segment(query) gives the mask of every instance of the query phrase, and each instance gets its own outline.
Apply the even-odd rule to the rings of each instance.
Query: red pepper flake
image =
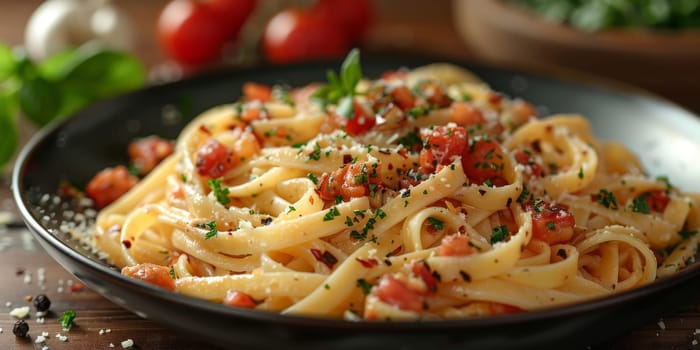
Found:
[[[204,125],[200,125],[199,127],[199,131],[200,131],[208,135],[211,135],[211,131]]]
[[[79,292],[85,289],[85,286],[81,283],[74,283],[69,287],[69,291],[72,292]]]
[[[320,262],[324,264],[330,269],[332,269],[334,265],[338,262],[337,258],[329,252],[328,251],[324,251],[322,252],[318,249],[312,248],[310,250],[315,259]]]
[[[412,266],[412,271],[415,276],[421,278],[424,282],[427,288],[429,293],[435,293],[437,290],[437,284],[440,279],[440,275],[435,273],[431,273],[430,268],[425,260],[421,260],[413,263]]]
[[[23,267],[17,267],[15,272],[16,274],[16,276],[22,276],[25,272],[25,268]]]
[[[369,269],[370,268],[377,266],[379,263],[379,261],[373,258],[368,259],[356,258],[354,259],[359,262],[362,266]]]
[[[122,241],[122,245],[123,244],[125,248],[130,249],[131,247],[131,241],[127,240],[123,240],[125,241]]]

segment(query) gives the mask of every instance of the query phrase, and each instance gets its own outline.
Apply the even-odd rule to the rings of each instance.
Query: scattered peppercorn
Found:
[[[36,296],[33,302],[34,305],[37,311],[42,312],[48,311],[51,305],[51,301],[50,300],[46,295],[42,294]]]
[[[13,334],[17,337],[26,337],[29,330],[29,326],[26,322],[25,320],[19,320],[14,324],[13,329]]]

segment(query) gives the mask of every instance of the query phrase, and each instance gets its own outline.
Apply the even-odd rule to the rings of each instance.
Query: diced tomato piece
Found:
[[[504,173],[505,161],[504,153],[498,143],[489,139],[482,139],[478,140],[472,140],[469,146],[465,148],[462,160],[465,173],[471,182],[481,185],[488,181],[495,186],[503,186],[508,183],[505,179]]]
[[[525,210],[531,212],[533,229],[533,237],[546,242],[551,245],[570,242],[574,233],[575,219],[566,206],[559,204],[554,204],[542,201],[529,201],[523,204]]]
[[[399,86],[391,91],[391,95],[396,103],[397,106],[403,110],[408,110],[414,107],[416,99],[409,88],[405,86]]]
[[[121,272],[124,275],[131,278],[144,281],[151,284],[155,285],[170,291],[175,290],[175,282],[170,273],[170,267],[149,263],[143,263],[137,265],[124,267]]]
[[[523,310],[519,308],[511,305],[499,303],[497,302],[489,302],[489,309],[492,315],[497,315],[510,314],[519,313]]]
[[[532,155],[520,150],[515,152],[514,157],[517,162],[530,168],[533,176],[538,177],[542,177],[544,174],[541,164],[536,163]]]
[[[373,289],[373,293],[383,302],[397,307],[402,310],[411,311],[418,313],[423,310],[423,302],[421,294],[409,288],[405,283],[391,275],[385,275],[379,282],[377,286]]]
[[[319,191],[320,197],[324,200],[335,200],[336,197],[341,196],[345,202],[351,198],[361,197],[369,195],[372,187],[376,188],[382,183],[376,163],[354,163],[356,164],[345,165],[330,174],[325,174],[321,177]]]
[[[99,209],[103,208],[116,200],[138,183],[139,179],[130,174],[127,168],[122,165],[111,168],[107,168],[96,174],[86,187],[86,194],[95,202],[95,206]]]
[[[236,166],[237,162],[232,152],[224,145],[214,139],[208,139],[199,149],[197,153],[196,166],[198,174],[202,176],[207,176],[210,178],[216,178],[220,177],[229,170]]]
[[[438,251],[438,256],[466,256],[475,253],[475,249],[469,244],[469,237],[462,235],[450,235],[442,239],[441,244]]]
[[[363,134],[367,132],[372,129],[376,123],[376,119],[374,115],[365,110],[359,103],[353,102],[354,113],[351,119],[345,119],[345,130],[349,135],[354,136]]]
[[[130,143],[128,147],[128,152],[132,162],[137,168],[140,174],[144,175],[149,173],[157,165],[164,159],[173,153],[174,149],[173,143],[169,141],[156,136],[150,136],[144,138],[138,139]]]
[[[467,131],[461,126],[454,127],[442,126],[438,126],[433,129],[427,137],[425,148],[420,152],[419,163],[422,170],[427,173],[431,173],[438,169],[440,165],[447,165],[452,163],[454,157],[462,155],[467,144]]]
[[[533,118],[537,118],[537,110],[533,104],[529,102],[521,100],[516,100],[513,104],[512,111],[516,121],[521,122],[521,123]]]
[[[654,190],[643,193],[643,196],[648,205],[649,209],[660,213],[664,212],[670,200],[670,198],[667,193],[663,190]]]
[[[420,278],[425,284],[429,293],[436,293],[438,286],[438,280],[433,275],[430,270],[427,264],[424,260],[420,260],[413,263],[411,267],[412,268],[412,272],[415,276]]]
[[[242,86],[243,93],[245,100],[250,101],[257,100],[263,102],[267,102],[270,100],[272,93],[272,87],[265,85],[251,82],[247,82]]]
[[[418,89],[431,106],[442,108],[450,106],[452,103],[452,99],[448,96],[443,88],[437,83],[433,81],[423,81],[418,88]]]
[[[224,298],[222,303],[227,306],[245,308],[251,309],[256,307],[258,305],[253,298],[249,295],[240,291],[236,290],[228,290]]]
[[[450,108],[450,120],[460,125],[465,127],[477,125],[484,125],[486,121],[480,109],[479,109],[472,104],[467,102],[454,102]]]
[[[256,107],[249,107],[244,110],[241,115],[240,119],[248,123],[253,122],[251,121],[259,120],[268,119],[268,115],[266,111]]]

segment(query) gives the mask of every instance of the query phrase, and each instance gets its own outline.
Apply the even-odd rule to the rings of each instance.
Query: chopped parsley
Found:
[[[310,160],[314,160],[318,161],[320,160],[321,152],[321,148],[319,144],[315,142],[314,147],[314,151],[307,156],[307,161]]]
[[[522,204],[523,203],[528,200],[531,195],[531,194],[527,188],[528,187],[523,186],[523,189],[517,199],[517,202]]]
[[[338,195],[334,197],[334,201],[336,205],[342,203],[343,201],[343,197],[342,195]]]
[[[296,209],[294,206],[290,205],[289,207],[288,205],[288,213],[290,213],[297,210]]]
[[[410,116],[415,117],[426,115],[428,113],[428,109],[424,107],[418,106],[411,109],[407,112]]]
[[[409,131],[406,135],[399,138],[398,140],[398,144],[403,145],[407,150],[412,151],[419,151],[422,147],[422,140],[419,135],[416,131]]]
[[[633,199],[633,201],[631,205],[630,206],[633,212],[635,212],[645,214],[649,214],[650,212],[648,203],[646,200],[647,194],[645,193]]]
[[[367,295],[371,292],[371,290],[373,287],[373,285],[365,280],[366,279],[358,279],[356,285],[357,287],[361,288],[364,294]]]
[[[69,310],[65,310],[62,314],[58,320],[64,330],[69,330],[72,328],[74,319],[75,319],[76,315],[75,311]]]
[[[313,174],[312,173],[308,173],[307,176],[307,178],[311,180],[315,185],[318,184],[319,179]]]
[[[182,182],[185,183],[187,182],[187,176],[185,174],[181,174],[181,178],[180,176]]]
[[[668,193],[671,191],[672,187],[672,186],[667,176],[660,176],[656,177],[656,180],[665,183],[666,187],[666,190],[664,190]]]
[[[176,279],[176,276],[175,271],[173,266],[171,266],[169,272],[169,274],[172,279]]]
[[[578,178],[581,179],[585,178],[584,177],[584,173],[583,168],[582,166],[579,170],[578,174]]]
[[[438,231],[443,230],[444,226],[444,222],[438,219],[432,217],[428,217],[427,220],[433,229]]]
[[[340,216],[340,213],[336,206],[330,208],[323,218],[323,221],[330,221],[334,219],[335,217]]]
[[[698,233],[698,230],[683,230],[677,233],[684,239],[688,239],[694,236]]]
[[[218,235],[218,232],[216,222],[212,220],[204,225],[208,228],[209,228],[209,230],[205,235],[205,240],[212,238]]]
[[[506,225],[502,225],[493,228],[492,231],[491,239],[490,240],[491,244],[495,244],[495,243],[504,241],[509,235],[508,229]]]
[[[616,209],[618,209],[618,206],[616,198],[613,193],[608,191],[605,189],[600,189],[599,193],[598,194],[594,196],[598,203],[602,205],[607,208]]]
[[[294,103],[290,96],[289,89],[285,87],[277,85],[275,85],[272,89],[272,97],[281,102],[290,106],[294,106]]]
[[[546,224],[546,229],[549,231],[554,231],[556,227],[555,223],[551,221],[547,221]]]
[[[300,148],[306,145],[306,143],[304,142],[297,142],[292,145],[292,148]]]
[[[538,198],[539,199],[535,199],[533,203],[533,210],[537,213],[542,213],[543,211],[543,210],[542,206],[544,205],[544,201],[543,200]]]
[[[208,179],[208,185],[214,194],[214,195],[218,202],[222,204],[222,205],[226,205],[230,203],[230,199],[228,197],[229,189],[221,186],[221,179]]]
[[[386,214],[381,208],[377,208],[375,212],[375,216],[381,218],[379,219],[384,219],[386,216]]]

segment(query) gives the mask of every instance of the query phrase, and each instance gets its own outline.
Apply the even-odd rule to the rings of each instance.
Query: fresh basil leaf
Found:
[[[48,58],[39,65],[39,70],[45,78],[56,81],[64,79],[69,69],[75,65],[77,61],[83,59],[80,57],[80,50],[70,49],[53,55]]]
[[[16,61],[13,54],[11,49],[7,45],[0,44],[0,81],[7,79],[15,73],[16,65]]]
[[[10,160],[16,151],[18,140],[18,135],[16,123],[12,116],[11,111],[10,104],[7,97],[3,96],[0,96],[0,169]]]
[[[348,119],[352,119],[354,115],[354,111],[353,98],[351,97],[343,97],[338,104],[335,112],[339,115]]]
[[[353,95],[355,92],[355,88],[359,82],[362,78],[362,72],[360,62],[360,51],[356,48],[351,50],[347,57],[346,57],[341,66],[340,80],[341,80],[345,94],[349,95]]]
[[[23,113],[33,122],[39,126],[44,126],[56,118],[60,110],[61,106],[60,94],[55,83],[38,76],[30,80],[25,80],[20,88],[18,96],[19,101],[19,105]]]
[[[69,68],[61,81],[62,87],[71,93],[75,92],[97,99],[105,98],[137,88],[144,84],[146,76],[145,69],[138,59],[133,56],[120,52],[105,50],[89,51],[78,56],[81,58],[73,63]]]

